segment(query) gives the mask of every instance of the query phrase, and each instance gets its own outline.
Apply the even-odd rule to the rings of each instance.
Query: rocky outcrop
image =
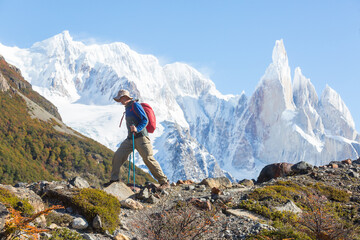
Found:
[[[10,89],[10,87],[6,80],[0,71],[0,91],[3,91],[4,92]]]

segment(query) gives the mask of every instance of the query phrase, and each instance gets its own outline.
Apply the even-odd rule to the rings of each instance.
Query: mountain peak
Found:
[[[298,66],[295,70],[293,84],[293,91],[294,101],[297,107],[304,106],[306,102],[307,103],[308,103],[312,106],[316,106],[318,102],[318,96],[316,92],[315,88],[311,82],[310,79],[306,78],[302,73],[301,69]]]
[[[272,58],[274,64],[279,65],[283,65],[287,66],[288,64],[288,59],[286,51],[284,46],[283,39],[279,39],[281,40],[276,40],[275,45],[273,49]]]
[[[343,133],[345,128],[344,126],[335,133],[342,136],[344,135],[351,140],[353,138],[353,134],[351,130],[355,129],[355,124],[351,114],[349,110],[338,93],[327,84],[322,94],[320,102],[323,107],[323,115],[327,116],[324,120],[330,121],[329,122],[328,126],[334,122],[342,122],[350,129],[348,134]]]

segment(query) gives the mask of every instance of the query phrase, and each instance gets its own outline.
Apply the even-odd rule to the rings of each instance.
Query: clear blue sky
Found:
[[[360,106],[359,102],[360,86],[360,0],[322,0],[282,1],[272,0],[252,1],[230,0],[223,1],[201,0],[161,0],[126,1],[64,0],[60,1],[38,0],[0,0],[0,42],[5,45],[25,48],[29,47],[35,42],[43,40],[68,29],[75,40],[89,42],[94,41],[98,43],[123,42],[140,53],[156,55],[164,63],[179,61],[188,63],[207,75],[213,80],[220,91],[225,94],[238,94],[243,90],[250,97],[270,61],[275,40],[283,39],[288,55],[293,76],[295,66],[299,66],[306,77],[311,79],[319,95],[327,84],[339,93],[351,111],[358,130],[360,129]]]

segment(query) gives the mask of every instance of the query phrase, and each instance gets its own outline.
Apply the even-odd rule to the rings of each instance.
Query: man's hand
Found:
[[[132,125],[130,127],[131,132],[132,132],[136,133],[137,131],[137,130],[136,126]]]

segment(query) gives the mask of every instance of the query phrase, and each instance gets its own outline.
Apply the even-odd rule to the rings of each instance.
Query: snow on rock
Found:
[[[126,135],[126,128],[117,128],[125,108],[112,100],[120,88],[127,88],[132,96],[150,104],[156,113],[158,128],[150,137],[153,142],[155,157],[171,180],[186,179],[199,180],[208,177],[216,177],[255,178],[264,165],[276,162],[292,162],[306,161],[312,164],[325,164],[331,161],[358,157],[360,150],[360,137],[356,130],[351,114],[338,94],[327,86],[320,99],[309,79],[302,75],[300,68],[295,69],[293,81],[283,40],[276,40],[272,55],[272,60],[261,79],[254,93],[249,98],[243,93],[236,95],[223,95],[216,88],[214,83],[194,68],[184,63],[174,63],[161,66],[156,56],[137,53],[124,43],[119,43],[86,45],[82,42],[74,41],[67,30],[57,35],[37,43],[27,49],[0,45],[0,53],[10,63],[20,68],[25,78],[32,84],[34,89],[54,103],[58,108],[66,124],[85,135],[94,139],[115,150]],[[137,154],[136,162],[140,167],[145,166]]]
[[[325,128],[329,129],[332,134],[341,136],[354,141],[358,134],[357,134],[355,130],[355,125],[352,117],[350,112],[343,101],[338,93],[327,85],[321,96],[320,105],[321,105],[320,114],[323,120]]]

